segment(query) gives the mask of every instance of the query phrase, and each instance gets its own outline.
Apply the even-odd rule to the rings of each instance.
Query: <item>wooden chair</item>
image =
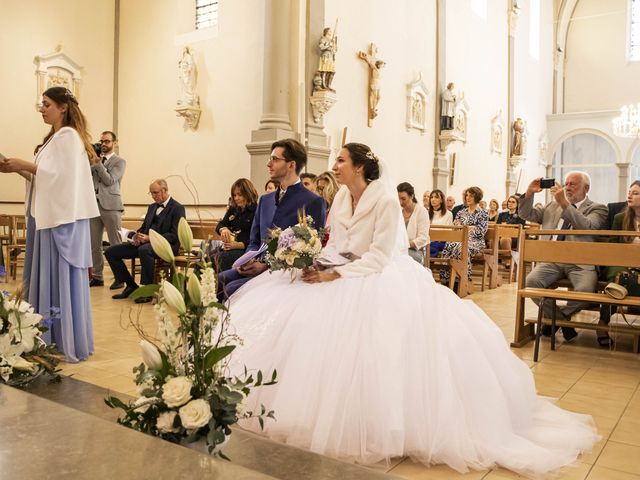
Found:
[[[540,332],[543,325],[551,325],[553,331],[558,327],[567,327],[629,334],[634,336],[634,351],[640,351],[640,327],[615,325],[603,325],[592,323],[543,318],[542,308],[538,309],[537,319],[525,319],[525,300],[529,298],[542,300],[549,299],[554,303],[558,300],[570,300],[600,304],[609,304],[617,307],[628,306],[640,307],[640,297],[627,297],[621,300],[617,300],[604,293],[591,293],[562,290],[550,288],[525,288],[525,265],[535,262],[563,263],[568,264],[618,266],[630,268],[640,268],[640,243],[610,243],[542,240],[531,238],[535,236],[554,235],[565,232],[558,230],[524,230],[521,234],[519,243],[520,249],[520,266],[518,274],[518,287],[513,347],[521,347],[535,338],[534,362],[538,357]],[[640,232],[614,231],[572,230],[570,235],[609,236],[640,236]],[[551,336],[551,349],[555,350],[555,335]]]
[[[19,267],[24,267],[24,259],[26,252],[26,218],[22,215],[11,216],[12,223],[11,232],[11,242],[7,247],[7,268],[6,277],[11,276],[14,281],[17,277],[17,271]]]
[[[430,228],[429,236],[431,241],[452,242],[462,242],[461,259],[451,258],[430,258],[429,253],[429,248],[426,249],[425,258],[425,265],[435,271],[445,268],[451,269],[451,273],[449,283],[449,288],[454,289],[456,278],[459,282],[458,289],[458,294],[461,298],[466,296],[471,293],[473,288],[471,283],[468,279],[468,258],[469,226],[455,226],[435,225]]]
[[[3,214],[0,217],[0,263],[5,269],[4,281],[8,283],[8,262],[9,254],[8,247],[12,242],[12,223],[13,225],[12,216]]]
[[[484,258],[484,267],[482,277],[482,289],[484,292],[484,284],[488,278],[488,288],[492,289],[501,285],[502,281],[502,277],[500,274],[500,261],[510,260],[509,279],[509,283],[513,282],[513,277],[515,269],[514,265],[515,263],[512,259],[512,249],[500,249],[500,240],[504,238],[511,240],[520,236],[521,225],[505,224],[496,224],[493,229],[493,234],[491,238],[491,248],[487,249],[483,252]]]

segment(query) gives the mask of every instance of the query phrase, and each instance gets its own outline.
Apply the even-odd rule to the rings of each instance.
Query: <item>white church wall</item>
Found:
[[[462,190],[473,185],[481,187],[487,202],[492,198],[503,199],[505,195],[506,166],[508,151],[508,127],[507,123],[508,91],[508,39],[507,2],[479,2],[474,10],[470,0],[447,0],[446,45],[446,83],[454,82],[458,96],[462,91],[470,107],[466,143],[455,142],[448,147],[448,154],[456,154],[454,179],[448,193],[454,196],[458,204],[462,199]],[[501,109],[504,126],[502,153],[491,152],[491,119]]]
[[[83,75],[79,98],[80,107],[88,119],[90,130],[96,139],[102,130],[112,127],[114,40],[114,0],[61,0],[57,2],[46,0],[1,0],[0,5],[0,17],[2,24],[0,31],[0,74],[2,90],[2,105],[0,119],[0,152],[6,156],[13,156],[29,160],[33,158],[33,151],[50,129],[36,110],[37,79],[35,72],[34,57],[54,52],[59,43],[63,45],[63,51],[83,68]],[[0,179],[0,202],[20,202],[24,200],[24,181],[16,175],[1,174]],[[2,204],[0,208],[5,213],[19,213],[23,211],[23,205]]]
[[[387,162],[396,181],[410,181],[414,186],[419,197],[425,189],[432,189],[433,151],[436,95],[435,90],[435,42],[436,16],[435,1],[418,2],[407,0],[400,0],[392,4],[383,0],[356,0],[347,2],[336,0],[326,0],[327,26],[333,26],[335,18],[339,17],[338,36],[337,70],[332,86],[337,90],[338,102],[325,117],[325,130],[332,138],[333,153],[330,158],[329,166],[333,163],[340,141],[343,127],[349,127],[347,140],[368,144],[374,152]],[[367,127],[368,70],[367,64],[356,55],[359,50],[367,51],[370,42],[375,43],[379,49],[378,56],[387,63],[381,72],[379,113],[371,128]],[[417,78],[420,71],[429,92],[426,116],[427,130],[424,135],[416,130],[407,131],[405,126],[406,116],[406,85]]]
[[[262,106],[262,75],[264,32],[264,0],[226,1],[220,3],[218,32],[210,38],[198,41],[195,35],[188,35],[194,28],[194,2],[185,0],[170,2],[157,2],[153,0],[121,0],[119,87],[118,99],[120,152],[129,161],[122,189],[127,203],[141,204],[150,202],[147,192],[149,182],[156,177],[189,176],[199,195],[197,203],[179,178],[168,178],[171,193],[182,203],[226,204],[232,182],[241,177],[249,177],[250,161],[245,146],[249,141],[251,130],[257,128]],[[184,131],[182,118],[178,118],[174,111],[179,91],[177,64],[185,44],[191,47],[198,69],[197,87],[202,113],[197,131]],[[141,26],[142,18],[147,18],[145,26]],[[260,192],[264,186],[256,185]]]
[[[638,102],[637,86],[640,81],[640,62],[630,62],[626,61],[627,21],[627,9],[629,2],[625,0],[580,0],[575,9],[568,32],[566,53],[565,92],[565,112],[576,112],[618,109],[625,104]]]
[[[553,92],[552,88],[553,70],[553,6],[548,1],[540,0],[539,25],[540,35],[531,35],[531,9],[535,2],[524,2],[516,34],[515,69],[514,118],[521,117],[527,121],[527,143],[526,160],[522,162],[516,179],[520,178],[518,189],[520,193],[525,191],[531,180],[546,173],[544,156],[549,149],[549,134],[547,126],[547,115],[552,112]],[[539,42],[537,49],[533,49],[531,44],[535,41]],[[532,55],[532,50],[536,50],[540,53],[538,58]],[[547,148],[541,148],[541,142],[546,143]]]

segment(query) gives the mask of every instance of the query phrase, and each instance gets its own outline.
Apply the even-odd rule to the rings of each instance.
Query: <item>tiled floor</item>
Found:
[[[640,480],[640,356],[631,352],[631,339],[623,337],[618,340],[614,351],[597,348],[593,332],[583,332],[570,344],[564,344],[559,335],[556,352],[550,352],[548,340],[542,343],[540,361],[535,365],[532,360],[533,344],[512,351],[532,368],[540,394],[558,398],[558,403],[564,408],[592,415],[603,438],[592,451],[573,465],[564,469],[556,478],[570,480]],[[91,289],[94,317],[95,354],[87,362],[63,365],[63,373],[73,375],[77,378],[118,392],[136,395],[131,369],[140,362],[137,333],[129,323],[133,319],[140,322],[147,332],[153,334],[155,330],[152,305],[137,306],[128,300],[115,301],[110,298],[112,293],[107,287]],[[462,475],[444,466],[426,467],[406,459],[397,459],[388,465],[375,467],[408,479],[445,479],[494,480],[520,478],[513,473],[503,470],[472,472]],[[470,298],[483,308],[502,330],[507,340],[512,340],[515,309],[515,288],[512,284],[482,293],[474,293]],[[531,303],[528,307],[528,316],[534,316],[535,308]],[[13,290],[17,283],[9,282],[8,289]]]

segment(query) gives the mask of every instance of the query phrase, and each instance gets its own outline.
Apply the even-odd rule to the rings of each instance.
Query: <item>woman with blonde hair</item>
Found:
[[[326,171],[316,177],[315,181],[316,185],[316,193],[324,198],[327,204],[327,212],[329,212],[335,196],[339,189],[339,186],[335,177],[334,173],[330,171]]]
[[[45,341],[56,344],[71,363],[86,359],[94,351],[88,269],[92,264],[89,219],[99,215],[89,164],[96,161],[97,157],[91,144],[86,121],[72,92],[62,87],[52,87],[44,92],[40,109],[44,122],[52,128],[35,150],[34,162],[11,158],[0,162],[0,172],[15,172],[27,179],[27,238],[23,285],[29,301],[37,312],[53,320],[49,330],[43,335]]]

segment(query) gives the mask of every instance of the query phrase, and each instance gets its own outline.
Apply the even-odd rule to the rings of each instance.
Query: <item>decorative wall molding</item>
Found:
[[[54,52],[48,54],[36,56],[33,61],[36,66],[37,85],[36,102],[36,109],[39,110],[42,104],[41,100],[43,92],[52,87],[59,86],[64,87],[71,91],[76,98],[80,101],[80,86],[83,67],[80,66],[63,51],[63,45],[61,44],[56,47]]]
[[[311,94],[309,101],[311,105],[312,113],[315,123],[321,123],[324,116],[335,104],[337,101],[337,96],[335,92],[330,90],[316,90]]]
[[[406,126],[407,132],[411,129],[419,130],[423,134],[426,132],[427,100],[429,93],[422,78],[422,72],[418,72],[418,79],[407,84]]]
[[[494,116],[491,120],[491,136],[490,140],[491,146],[491,152],[502,153],[503,139],[504,126],[503,113],[501,108]]]

